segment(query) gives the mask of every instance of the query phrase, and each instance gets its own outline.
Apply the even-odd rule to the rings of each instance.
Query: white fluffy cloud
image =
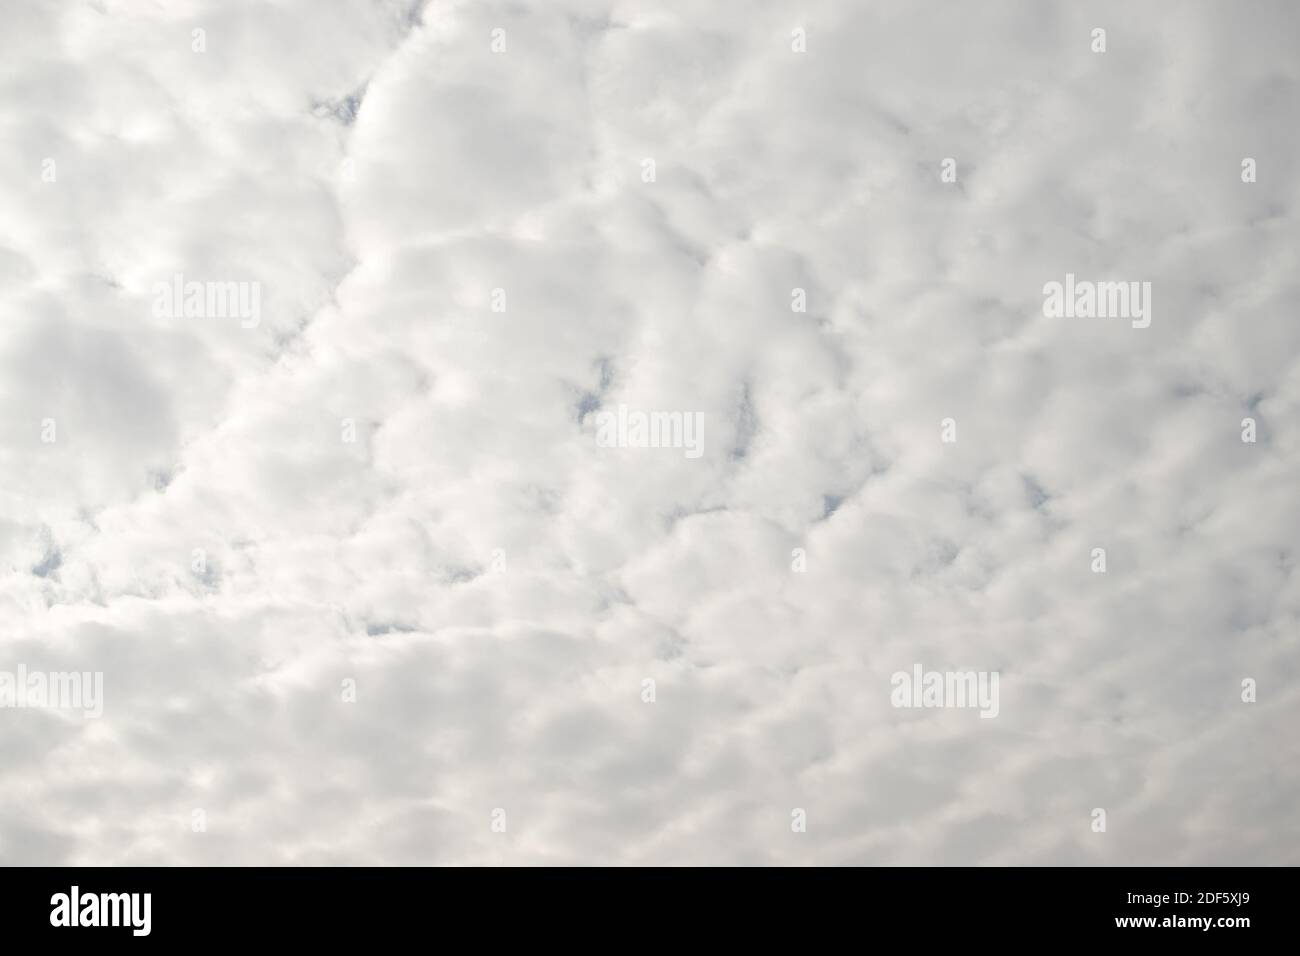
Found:
[[[1300,76],[1291,46],[1300,15],[1290,4],[877,4],[542,3],[17,1],[0,9],[0,669],[103,671],[103,718],[50,709],[0,709],[0,861],[14,863],[579,863],[1232,864],[1298,862],[1300,406],[1297,241]],[[913,668],[999,672],[999,715],[892,707],[890,675]],[[1153,321],[1044,317],[1042,287],[1065,276],[1152,282]],[[704,451],[599,446],[597,418],[620,407],[702,415]],[[261,321],[156,314],[155,283],[258,282]],[[1257,160],[1258,182],[1242,183],[1242,158]]]

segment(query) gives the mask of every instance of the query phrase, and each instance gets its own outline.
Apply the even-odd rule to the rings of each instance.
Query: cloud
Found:
[[[1297,668],[1297,327],[1295,10],[1283,3],[1089,6],[815,3],[803,9],[630,3],[134,3],[6,4],[0,26],[0,667],[104,672],[104,715],[95,721],[52,709],[0,709],[0,861],[81,864],[1295,864]],[[1000,672],[1000,713],[891,707],[890,675],[925,669]],[[1152,323],[1044,316],[1042,288],[1065,277],[1152,283]],[[258,283],[263,321],[155,315],[154,285],[185,280]],[[701,415],[705,450],[599,446],[598,418],[619,408]]]

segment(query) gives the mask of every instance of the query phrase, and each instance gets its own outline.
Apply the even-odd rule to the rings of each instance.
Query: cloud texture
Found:
[[[1300,11],[1292,3],[985,3],[410,2],[2,0],[0,35],[0,666],[104,672],[103,718],[50,709],[0,709],[0,862],[11,864],[1294,864],[1300,862],[1300,322],[1300,68],[1294,54]],[[913,668],[1000,672],[999,715],[892,707],[890,675]],[[1042,287],[1067,275],[1152,282],[1153,321],[1044,317]],[[598,446],[597,419],[619,407],[700,414],[704,451]],[[155,284],[187,280],[259,283],[261,321],[156,315]]]

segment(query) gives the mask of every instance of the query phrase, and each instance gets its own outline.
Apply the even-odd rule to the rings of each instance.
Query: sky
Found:
[[[1275,865],[1300,863],[1300,222],[1300,8],[1283,0],[1126,3],[560,0],[524,3],[387,0],[0,0],[0,863],[11,865]],[[98,674],[103,692],[72,707],[4,694],[4,675]],[[901,693],[915,674],[975,674],[997,697],[984,705]],[[1047,306],[1052,282],[1071,290],[1066,315]]]

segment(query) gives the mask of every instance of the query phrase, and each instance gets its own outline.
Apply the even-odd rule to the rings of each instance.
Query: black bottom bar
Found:
[[[1219,947],[1293,937],[1292,870],[1260,868],[1112,869],[396,869],[9,869],[1,871],[6,944],[25,942],[103,944],[292,942],[336,947],[412,937],[440,947],[470,942],[585,943],[598,946],[699,944],[793,946],[910,939],[923,949],[950,941],[982,945],[1000,940],[1129,938],[1138,946],[1205,941]]]

